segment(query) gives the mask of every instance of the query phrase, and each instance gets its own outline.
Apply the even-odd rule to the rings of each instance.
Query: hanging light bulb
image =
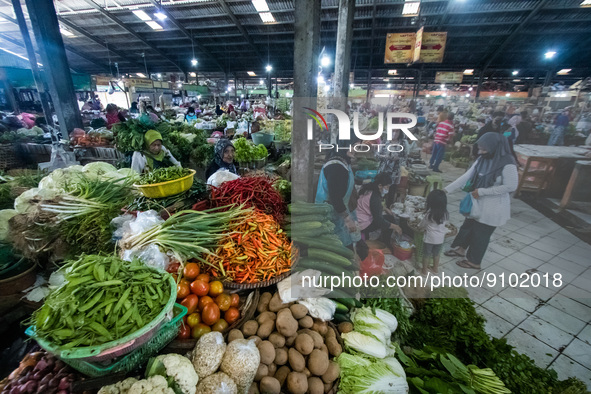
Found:
[[[193,58],[191,61],[191,64],[194,66],[196,66],[198,63],[197,59]]]

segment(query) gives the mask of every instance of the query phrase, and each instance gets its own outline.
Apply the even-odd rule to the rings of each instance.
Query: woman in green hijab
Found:
[[[160,168],[164,167],[181,166],[180,162],[176,160],[168,149],[162,145],[162,136],[157,130],[148,130],[144,136],[144,149],[142,152],[136,151],[133,155],[131,168],[140,174]]]

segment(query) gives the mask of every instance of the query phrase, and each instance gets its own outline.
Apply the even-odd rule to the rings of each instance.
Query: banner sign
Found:
[[[435,82],[438,83],[461,83],[463,80],[463,72],[438,72],[436,73]]]
[[[416,33],[388,33],[386,41],[385,58],[384,62],[387,64],[396,63],[411,63],[413,60],[413,55],[415,44]]]
[[[423,36],[423,32],[424,28],[422,26],[417,32],[415,42],[413,56],[413,63],[415,63],[419,61],[420,60],[421,48]]]
[[[447,32],[424,32],[422,35],[420,56],[419,61],[423,63],[442,63],[445,49],[447,36]]]

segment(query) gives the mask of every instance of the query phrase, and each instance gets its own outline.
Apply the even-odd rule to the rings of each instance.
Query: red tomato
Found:
[[[230,325],[237,321],[240,317],[240,311],[235,307],[230,307],[224,314],[224,320],[226,320]]]
[[[200,280],[196,280],[192,282],[191,281],[190,288],[192,293],[197,295],[198,296],[206,296],[208,293],[210,288],[209,283],[204,282]]]
[[[184,298],[181,302],[181,305],[185,306],[188,310],[187,314],[189,315],[195,312],[196,309],[199,301],[197,296],[193,294],[190,294]]]
[[[182,281],[178,284],[177,285],[177,299],[182,299],[189,295],[190,293],[190,289],[188,285]]]
[[[217,297],[218,296],[223,293],[223,284],[219,281],[214,281],[209,283],[210,288],[209,291],[209,295],[213,298]]]
[[[201,311],[203,311],[204,307],[209,303],[213,303],[214,302],[212,298],[208,296],[204,296],[199,298],[198,309]]]
[[[184,268],[183,271],[183,275],[185,279],[191,280],[195,279],[200,273],[200,268],[198,264],[194,263],[187,263]]]
[[[198,275],[196,279],[208,283],[210,282],[210,278],[209,274],[203,273],[205,274],[202,274]]]
[[[209,326],[210,326],[216,323],[220,318],[220,310],[218,306],[214,303],[213,302],[205,305],[203,309],[201,314],[203,323]]]
[[[166,271],[172,274],[176,274],[178,272],[180,265],[180,263],[177,262],[169,264],[167,268],[166,267]]]
[[[211,328],[203,323],[199,323],[193,328],[191,333],[191,337],[195,339],[198,339],[203,335],[207,333],[211,332]]]
[[[226,311],[230,308],[231,304],[231,297],[227,294],[221,293],[223,294],[221,294],[217,296],[215,301],[221,311]]]
[[[231,307],[239,308],[240,299],[238,294],[236,293],[234,293],[230,295],[231,299]]]
[[[191,337],[191,328],[186,324],[181,324],[178,335],[177,337],[180,339],[187,339]]]
[[[199,313],[191,313],[187,318],[187,324],[192,328],[196,326],[197,324],[201,323],[201,318]]]

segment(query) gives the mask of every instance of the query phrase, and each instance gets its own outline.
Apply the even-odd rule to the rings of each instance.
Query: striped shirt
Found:
[[[439,123],[435,132],[434,138],[434,142],[445,145],[454,133],[454,128],[453,124],[450,120],[446,120],[446,121]]]

